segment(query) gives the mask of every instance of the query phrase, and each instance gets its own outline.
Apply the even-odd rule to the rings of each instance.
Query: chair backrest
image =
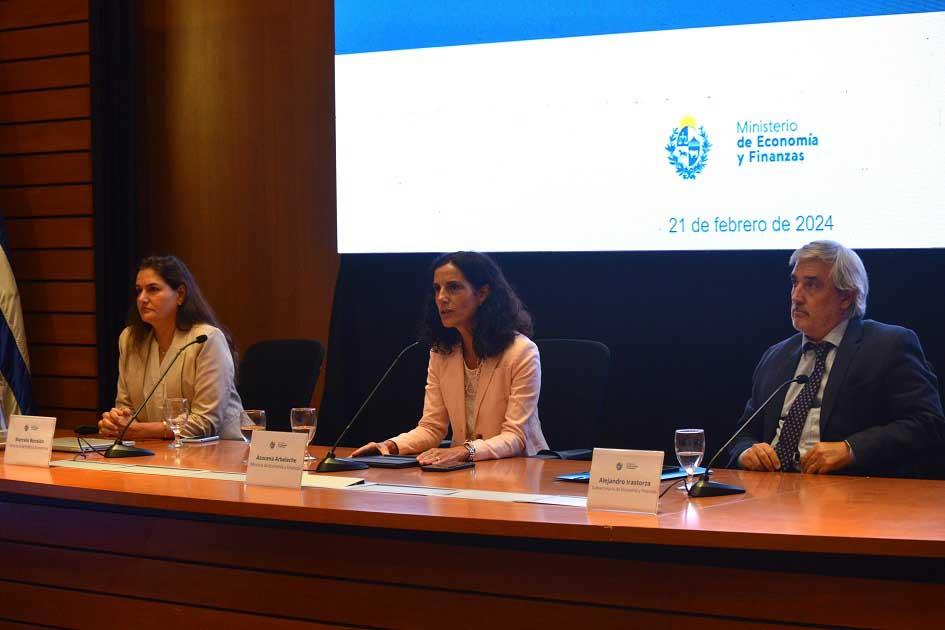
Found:
[[[544,339],[535,341],[540,353],[542,372],[542,381],[538,407],[542,431],[551,449],[560,450],[566,449],[591,448],[596,444],[599,420],[603,406],[610,366],[610,350],[605,344],[591,340],[563,339]]]
[[[248,348],[241,361],[238,379],[238,389],[245,409],[265,409],[267,418],[267,426],[269,430],[289,431],[289,412],[292,407],[309,407],[319,374],[325,350],[319,341],[306,339],[286,339],[259,342]]]

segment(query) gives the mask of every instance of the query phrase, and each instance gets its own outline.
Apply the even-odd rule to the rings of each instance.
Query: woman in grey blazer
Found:
[[[239,427],[243,409],[235,384],[235,352],[233,343],[225,328],[220,324],[186,265],[175,256],[156,256],[144,259],[139,267],[135,284],[136,300],[129,312],[128,325],[119,337],[120,362],[117,395],[114,408],[102,414],[99,424],[100,433],[111,438],[118,435],[180,349],[201,335],[207,335],[206,343],[192,345],[184,351],[126,434],[129,439],[170,438],[172,434],[164,421],[163,407],[165,398],[187,398],[190,402],[191,412],[182,430],[182,436],[203,437],[218,435],[224,439],[241,439]]]

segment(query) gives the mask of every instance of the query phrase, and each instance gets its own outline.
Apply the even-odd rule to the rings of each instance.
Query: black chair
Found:
[[[610,366],[610,350],[605,344],[590,340],[562,339],[543,339],[535,341],[540,353],[542,372],[542,381],[538,409],[542,430],[550,448],[556,451],[593,448],[598,438],[598,424],[605,396]]]
[[[237,387],[245,409],[264,409],[267,417],[267,430],[289,431],[289,412],[292,407],[309,407],[324,356],[324,349],[320,341],[304,339],[266,340],[253,345],[246,352],[240,364]]]

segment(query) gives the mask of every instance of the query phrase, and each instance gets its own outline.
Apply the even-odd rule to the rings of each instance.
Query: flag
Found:
[[[0,216],[0,385],[2,385],[2,406],[3,416],[0,420],[0,428],[6,428],[4,420],[11,414],[32,413],[33,404],[28,352],[23,318],[19,294],[8,254],[9,250],[2,218]]]

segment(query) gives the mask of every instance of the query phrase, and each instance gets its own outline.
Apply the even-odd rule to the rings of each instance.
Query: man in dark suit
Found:
[[[795,384],[779,394],[731,448],[731,463],[750,470],[885,475],[911,475],[918,455],[945,441],[945,421],[936,377],[927,362],[916,334],[908,329],[863,319],[868,291],[867,273],[857,253],[833,241],[816,241],[799,248],[789,259],[792,266],[791,319],[799,333],[767,349],[754,372],[752,392],[739,426],[783,383],[797,375],[810,375],[806,385]]]

